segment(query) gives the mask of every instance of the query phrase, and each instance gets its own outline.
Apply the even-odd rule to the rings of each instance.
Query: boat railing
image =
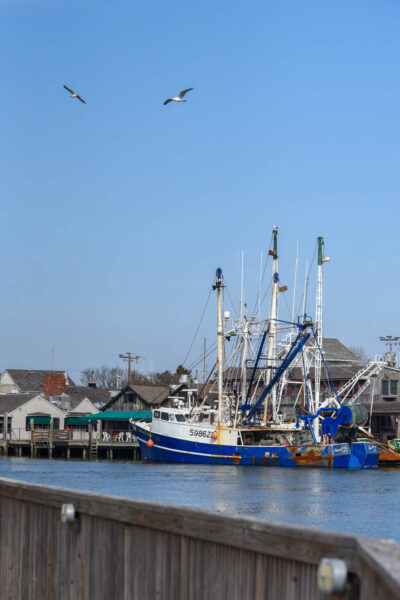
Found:
[[[46,486],[0,478],[0,529],[2,544],[0,564],[2,598],[32,598],[83,599],[136,598],[241,600],[248,597],[254,600],[316,600],[339,598],[350,600],[400,600],[400,548],[394,541],[377,539],[224,514],[183,506],[177,506]],[[329,585],[336,595],[323,592]]]

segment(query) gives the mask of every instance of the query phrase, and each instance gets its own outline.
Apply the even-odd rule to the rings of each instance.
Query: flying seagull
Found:
[[[65,85],[63,87],[70,93],[70,97],[72,98],[76,98],[82,102],[82,103],[86,104],[86,101],[82,99],[82,97],[78,94],[76,93]]]
[[[163,104],[163,105],[167,105],[169,103],[173,101],[180,102],[186,102],[188,101],[183,99],[186,93],[192,90],[193,90],[193,88],[189,88],[180,92],[178,96],[167,99]]]

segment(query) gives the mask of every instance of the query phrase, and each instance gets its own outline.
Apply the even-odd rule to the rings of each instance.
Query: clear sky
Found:
[[[236,292],[238,248],[245,249],[246,300],[255,301],[261,250],[267,250],[273,225],[279,225],[281,280],[289,285],[287,304],[291,304],[297,239],[302,281],[307,257],[312,258],[317,235],[324,235],[331,262],[325,268],[325,335],[364,348],[372,355],[383,350],[378,335],[400,335],[398,308],[400,290],[399,263],[400,2],[392,0],[225,0],[178,1],[174,0],[0,0],[1,91],[0,102],[1,235],[1,306],[0,367],[50,368],[51,348],[55,347],[55,368],[69,370],[75,380],[84,367],[119,364],[118,353],[130,351],[146,356],[156,370],[173,369],[183,360],[199,320],[216,266],[222,266],[233,300]],[[191,356],[201,353],[203,336],[214,341],[214,298]],[[164,99],[192,86],[187,103],[163,105]],[[87,105],[69,97],[62,84],[80,92]],[[311,285],[309,312],[315,296]]]

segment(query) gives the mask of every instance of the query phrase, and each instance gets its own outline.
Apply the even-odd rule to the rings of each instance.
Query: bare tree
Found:
[[[356,356],[359,361],[359,364],[362,366],[366,365],[371,359],[370,355],[368,355],[368,354],[363,347],[355,346],[348,346],[348,349]]]
[[[135,370],[131,370],[129,381],[128,383],[134,385],[151,385],[152,383],[151,376],[147,376]],[[125,385],[127,383],[126,378],[126,374],[125,376],[124,381]]]
[[[82,385],[87,386],[90,381],[95,381],[95,369],[93,368],[85,368],[81,373],[81,381]]]
[[[115,388],[125,379],[126,381],[126,371],[119,367],[108,367],[104,365],[98,368],[88,368],[82,371],[81,378],[82,384],[87,386],[90,381],[94,381],[97,387],[106,389]]]
[[[90,381],[94,381],[97,387],[108,389],[117,387],[119,385],[123,386],[128,384],[127,377],[127,371],[119,367],[109,367],[104,365],[97,368],[88,368],[82,371],[81,376],[81,381],[83,385],[87,386]],[[129,384],[136,385],[154,385],[165,386],[179,382],[179,378],[183,375],[187,375],[191,378],[191,371],[186,369],[182,365],[178,365],[175,373],[171,373],[169,370],[153,373],[146,375],[135,370],[131,371],[129,380]]]

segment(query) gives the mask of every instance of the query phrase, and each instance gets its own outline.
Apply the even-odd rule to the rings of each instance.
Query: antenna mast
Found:
[[[223,346],[224,342],[223,333],[222,299],[221,291],[223,287],[223,282],[222,269],[218,268],[216,271],[216,280],[213,288],[217,290],[217,333],[218,353],[217,357],[218,371],[218,431],[222,424],[223,392],[223,362],[224,350]]]
[[[278,262],[278,227],[274,225],[273,232],[273,249],[268,252],[273,257],[272,270],[272,279],[271,298],[270,313],[268,321],[269,330],[268,335],[268,343],[266,377],[266,387],[272,379],[276,360],[277,340],[277,328],[278,306],[279,283]],[[276,402],[276,390],[274,386],[271,393],[272,407],[272,420],[276,421],[277,417]],[[267,413],[267,400],[264,408],[263,425],[266,425]]]
[[[315,352],[315,375],[314,404],[313,411],[314,413],[320,408],[320,388],[321,376],[322,358],[320,348],[322,351],[323,337],[323,263],[329,261],[329,257],[323,257],[324,237],[317,237],[318,251],[317,278],[316,289],[315,325],[317,345]],[[314,424],[317,429],[318,426],[318,419],[314,419]],[[318,432],[314,431],[317,436]]]

